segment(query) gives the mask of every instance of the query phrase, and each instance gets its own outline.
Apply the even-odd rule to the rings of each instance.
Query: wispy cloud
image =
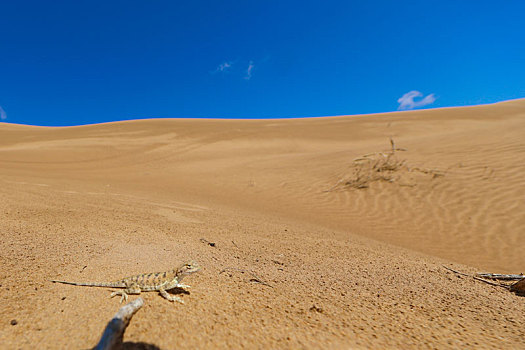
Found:
[[[217,66],[215,70],[209,72],[212,74],[222,74],[220,73],[229,74],[233,74],[233,76],[240,77],[245,80],[251,80],[255,65],[253,60],[248,61],[246,68],[246,60],[244,63],[236,61],[225,61]]]
[[[250,80],[252,76],[252,72],[255,66],[253,61],[250,61],[246,71],[246,75],[244,77],[245,80]]]
[[[404,94],[402,97],[397,100],[399,104],[398,110],[407,110],[416,108],[431,104],[436,100],[436,96],[432,93],[424,97],[422,93],[418,91],[414,90]],[[414,99],[418,99],[417,101]]]
[[[0,120],[5,120],[7,119],[7,115],[3,108],[0,105]]]
[[[216,72],[224,72],[231,68],[233,64],[233,62],[226,61],[218,65],[218,66],[215,71]]]

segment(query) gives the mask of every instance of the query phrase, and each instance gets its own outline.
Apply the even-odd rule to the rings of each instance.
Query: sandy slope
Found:
[[[524,348],[525,299],[495,288],[445,272],[442,263],[466,271],[525,272],[525,260],[522,255],[525,208],[525,99],[492,105],[363,116],[286,120],[237,121],[229,120],[156,120],[123,122],[68,128],[47,128],[0,124],[0,290],[2,294],[0,333],[1,347],[84,348],[94,345],[104,325],[118,307],[118,299],[110,300],[108,290],[57,285],[46,282],[52,278],[75,280],[111,280],[134,273],[165,270],[186,259],[195,259],[204,266],[203,272],[184,281],[193,286],[184,306],[171,304],[152,293],[144,294],[146,305],[136,316],[127,332],[127,341],[154,344],[162,348],[252,347],[395,348],[420,347]],[[360,190],[340,186],[353,173],[353,158],[389,149],[389,136],[405,151],[396,153],[411,169],[418,168],[428,172],[400,172],[393,183],[375,182]],[[225,268],[249,270],[272,287],[253,282],[251,274],[234,271],[219,273]],[[56,344],[56,337],[66,337],[68,346]],[[216,248],[200,242],[201,237],[216,243]]]

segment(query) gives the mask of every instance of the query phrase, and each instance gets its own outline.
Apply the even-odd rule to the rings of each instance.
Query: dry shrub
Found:
[[[358,189],[368,188],[371,183],[381,181],[391,183],[396,182],[403,186],[415,186],[415,184],[406,182],[406,174],[413,172],[418,172],[426,175],[430,175],[434,178],[444,176],[443,172],[433,169],[428,169],[416,167],[409,167],[405,159],[401,159],[396,155],[401,151],[406,151],[406,149],[395,147],[394,139],[390,139],[391,149],[386,152],[379,152],[367,154],[355,159],[352,165],[352,175],[339,181],[335,187],[348,187]]]
[[[369,187],[370,183],[378,181],[382,181],[391,182],[395,181],[396,173],[405,166],[405,160],[400,160],[393,151],[392,153],[379,153],[366,157],[364,156],[355,160],[354,159],[353,171],[353,175],[349,178],[345,180],[344,185],[351,187],[360,189]]]

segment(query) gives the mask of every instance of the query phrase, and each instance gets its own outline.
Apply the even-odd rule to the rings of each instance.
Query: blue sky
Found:
[[[525,0],[357,1],[254,1],[96,1],[0,1],[0,121],[36,125],[73,125],[129,119],[175,117],[243,118],[284,118],[373,113],[415,108],[429,108],[478,104],[525,97]]]

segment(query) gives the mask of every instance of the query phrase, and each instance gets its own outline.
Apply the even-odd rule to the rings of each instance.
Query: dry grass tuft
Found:
[[[444,172],[438,170],[415,167],[408,166],[406,159],[402,159],[397,156],[398,152],[403,152],[408,150],[396,147],[393,138],[390,139],[391,148],[389,151],[372,153],[367,154],[353,160],[352,166],[352,174],[348,177],[342,179],[332,188],[341,187],[359,189],[365,189],[370,187],[371,183],[378,182],[397,183],[401,186],[415,186],[415,183],[407,182],[407,178],[406,174],[417,172],[423,174],[432,176],[432,179],[444,176]]]

